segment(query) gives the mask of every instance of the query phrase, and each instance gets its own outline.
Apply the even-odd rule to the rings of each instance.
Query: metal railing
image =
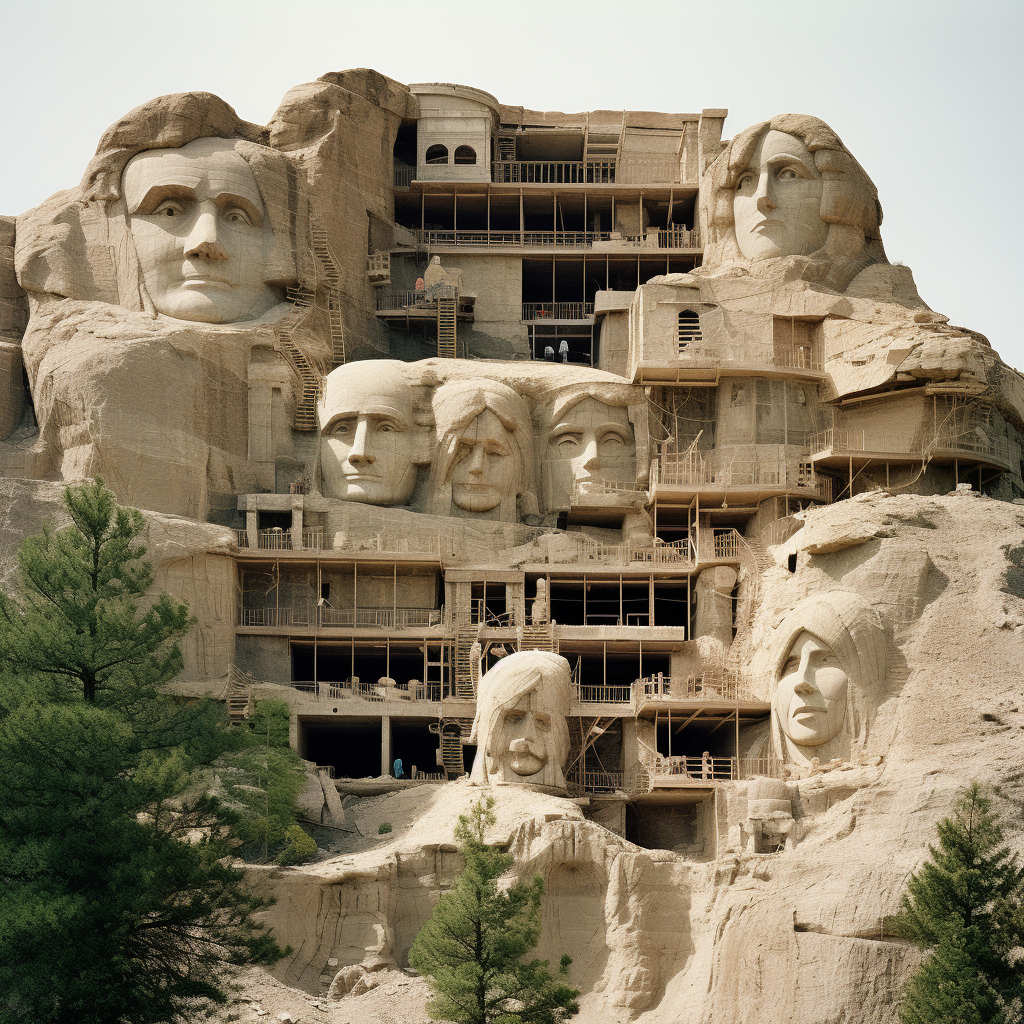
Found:
[[[278,527],[265,530],[259,530],[257,536],[258,548],[273,550],[291,550],[293,546],[291,531]]]
[[[620,771],[584,771],[577,770],[568,772],[566,779],[570,792],[579,794],[590,793],[612,793],[625,789],[624,772]]]
[[[453,285],[440,284],[426,290],[397,290],[383,289],[379,290],[376,296],[376,307],[378,311],[395,309],[414,308],[427,308],[433,306],[437,299],[452,298],[458,298],[458,289]]]
[[[399,629],[413,627],[424,627],[442,624],[442,613],[440,609],[434,609],[403,607],[345,609],[338,609],[322,604],[318,609],[318,618],[321,625],[342,627]]]
[[[414,178],[415,172],[415,168],[411,167],[394,167],[394,188],[409,188]]]
[[[823,372],[823,363],[819,350],[811,347],[779,347],[772,345],[714,343],[699,339],[692,340],[677,338],[677,355],[680,363],[697,368],[713,368],[722,367],[760,369],[768,368],[797,369],[815,372]]]
[[[763,758],[747,758],[675,755],[670,757],[660,755],[644,764],[651,779],[652,786],[656,786],[658,781],[674,778],[705,782],[741,780],[756,776],[783,777],[783,764],[779,759],[771,757]]]
[[[580,684],[577,689],[577,702],[583,704],[631,704],[633,697],[633,686]]]
[[[492,182],[500,183],[539,184],[614,184],[616,179],[616,161],[492,161]]]
[[[594,315],[594,304],[581,302],[545,302],[541,303],[524,303],[522,307],[522,321],[530,321],[550,319],[569,320],[581,320],[586,319]]]
[[[590,504],[595,498],[608,497],[630,500],[638,500],[644,497],[644,491],[638,487],[635,480],[629,482],[610,480],[590,480],[584,481],[574,480],[570,501],[573,506]]]
[[[413,231],[418,246],[433,249],[449,247],[506,247],[584,249],[592,248],[596,243],[617,242],[624,248],[639,248],[682,249],[700,248],[699,231],[682,227],[653,230],[642,236],[623,236],[610,232],[552,230],[548,231],[526,230],[518,231],[417,229]]]
[[[652,461],[651,483],[693,488],[721,490],[731,488],[798,489],[812,491],[825,501],[831,501],[831,478],[816,474],[805,464],[791,465],[783,460],[766,457],[751,459],[733,459],[714,451],[706,453],[696,452],[676,456],[666,455]]]

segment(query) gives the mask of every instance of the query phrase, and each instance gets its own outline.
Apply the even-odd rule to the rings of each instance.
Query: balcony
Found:
[[[386,607],[334,608],[327,604],[317,604],[311,598],[294,600],[287,604],[272,605],[251,604],[246,608],[244,598],[237,615],[240,627],[293,628],[331,627],[354,629],[384,629],[388,630],[421,629],[443,625],[443,609],[393,606]]]
[[[675,456],[668,455],[653,461],[651,471],[651,488],[655,498],[690,501],[696,495],[712,504],[721,504],[724,500],[736,505],[754,503],[774,494],[791,493],[827,502],[832,501],[832,479],[816,474],[810,462],[793,465],[787,462],[781,446],[768,445],[759,447],[774,450],[757,459],[733,459],[727,451],[691,452]]]
[[[582,250],[598,250],[604,252],[616,252],[623,249],[695,250],[701,247],[699,231],[680,226],[653,230],[642,236],[623,236],[613,232],[575,231],[525,231],[463,230],[413,230],[417,246],[432,251],[455,251],[471,248],[495,249]]]
[[[502,161],[492,162],[492,182],[511,184],[614,184],[616,180],[616,162],[612,160],[602,161],[544,161],[536,162]]]
[[[722,376],[736,376],[757,375],[818,380],[824,377],[824,368],[819,347],[815,345],[780,345],[772,342],[744,341],[715,342],[704,339],[700,330],[690,318],[679,322],[671,335],[644,333],[631,339],[631,363],[633,384],[667,382],[715,386]]]
[[[1005,469],[1010,465],[1009,445],[1005,438],[991,436],[980,426],[968,431],[940,431],[929,437],[875,431],[834,428],[819,432],[810,439],[810,462],[816,465],[846,466],[851,462],[862,464],[872,461],[913,463],[931,461],[946,462],[960,460],[985,463]]]
[[[541,303],[524,303],[522,307],[522,321],[571,321],[588,320],[594,316],[594,304],[583,302],[543,302]]]

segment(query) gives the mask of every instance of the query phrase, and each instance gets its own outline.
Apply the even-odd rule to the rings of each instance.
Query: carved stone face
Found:
[[[807,255],[820,249],[826,240],[830,227],[820,217],[823,182],[812,155],[797,137],[773,130],[768,132],[755,152],[747,169],[738,179],[733,203],[736,241],[742,255],[752,261],[791,255]]]
[[[849,677],[833,651],[805,629],[798,633],[782,666],[774,700],[774,710],[783,734],[797,746],[816,747],[828,742],[839,734],[845,723]]]
[[[416,440],[413,430],[413,392],[406,381],[369,362],[353,365],[342,382],[330,383],[320,410],[321,434],[321,463],[324,495],[342,500],[388,506],[406,504],[411,498],[416,487],[417,469],[415,460]]]
[[[547,499],[549,508],[566,507],[575,482],[583,487],[606,483],[630,484],[636,478],[636,448],[633,428],[626,408],[609,406],[592,397],[587,397],[570,408],[551,426],[548,436],[548,457],[550,489]]]
[[[568,754],[561,735],[565,730],[556,727],[564,722],[556,701],[552,700],[546,685],[542,682],[537,688],[522,696],[511,706],[501,710],[493,727],[494,734],[489,746],[490,751],[489,776],[493,781],[512,782],[535,782],[549,783],[547,768],[549,764],[559,771]]]
[[[509,495],[514,484],[516,467],[510,435],[495,413],[486,408],[462,433],[458,440],[450,476],[453,503],[463,510],[480,513],[494,509]]]
[[[253,171],[228,140],[203,138],[178,149],[153,150],[137,154],[125,167],[122,181],[130,228],[146,291],[158,312],[178,319],[210,323],[231,323],[259,317],[279,301],[277,293],[263,281],[266,256],[273,243],[265,208]]]

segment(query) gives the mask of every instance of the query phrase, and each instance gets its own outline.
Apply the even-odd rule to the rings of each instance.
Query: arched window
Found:
[[[475,164],[477,161],[475,150],[470,146],[462,145],[455,150],[454,157],[454,163],[466,165],[471,164]]]
[[[426,164],[448,164],[448,149],[444,145],[436,144],[428,148],[425,155],[425,160]]]
[[[700,344],[702,337],[698,314],[691,310],[681,310],[678,315],[677,337],[678,347],[678,354],[682,356],[686,355],[690,346]]]

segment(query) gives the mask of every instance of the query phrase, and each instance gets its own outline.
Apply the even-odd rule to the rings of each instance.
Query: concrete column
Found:
[[[302,532],[303,530],[303,511],[301,502],[293,504],[292,510],[291,541],[293,550],[301,550],[303,546]]]
[[[381,720],[381,739],[382,743],[381,752],[381,770],[380,774],[383,776],[389,776],[391,772],[392,759],[391,754],[390,715],[382,715]]]
[[[636,763],[639,759],[639,746],[637,740],[637,724],[634,718],[623,718],[622,725],[621,767],[625,769]]]
[[[698,577],[695,592],[696,600],[695,637],[710,636],[727,646],[732,642],[733,613],[731,593],[736,584],[737,575],[735,570],[727,566],[716,566],[702,571]]]
[[[258,547],[258,514],[256,510],[249,508],[246,513],[246,524],[248,547],[254,549]]]

